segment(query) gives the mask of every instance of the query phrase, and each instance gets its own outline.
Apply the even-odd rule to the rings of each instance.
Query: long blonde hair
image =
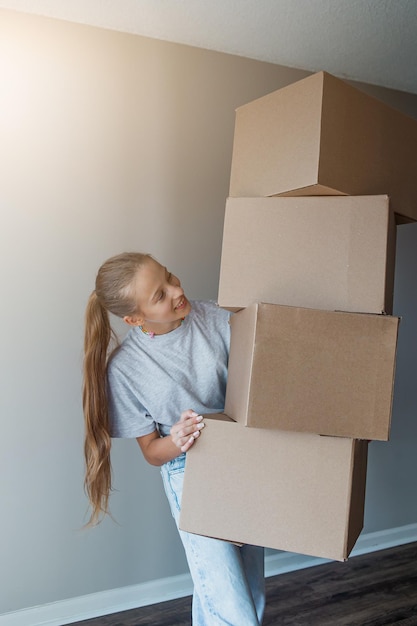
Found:
[[[89,298],[86,310],[85,321],[83,380],[83,405],[85,425],[84,451],[86,466],[84,486],[91,505],[91,514],[88,525],[96,524],[101,521],[100,516],[109,512],[109,496],[112,489],[112,475],[110,455],[111,445],[110,424],[106,388],[106,369],[112,343],[117,344],[117,338],[110,325],[109,312],[121,318],[136,312],[133,284],[138,271],[151,257],[149,254],[135,253],[123,253],[107,260],[99,269],[94,290]]]

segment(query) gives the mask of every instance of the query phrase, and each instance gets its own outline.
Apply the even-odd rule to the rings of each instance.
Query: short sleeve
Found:
[[[109,409],[110,423],[110,433],[112,438],[135,438],[147,435],[153,432],[157,429],[155,421],[142,404],[135,393],[131,378],[120,368],[110,362],[107,375],[107,393]]]

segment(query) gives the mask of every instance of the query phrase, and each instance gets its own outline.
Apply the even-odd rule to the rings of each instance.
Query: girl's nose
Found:
[[[175,285],[171,285],[171,292],[174,297],[176,296],[176,297],[180,296],[184,294],[184,292],[180,283],[178,282],[179,283]]]

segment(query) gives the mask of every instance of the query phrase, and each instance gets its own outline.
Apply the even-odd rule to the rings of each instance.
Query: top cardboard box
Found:
[[[235,197],[247,197],[283,195],[349,195],[388,194],[398,223],[417,220],[417,121],[325,72],[320,72],[237,108],[229,195]]]

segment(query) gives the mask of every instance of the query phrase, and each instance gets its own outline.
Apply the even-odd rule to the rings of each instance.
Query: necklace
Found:
[[[142,332],[143,333],[147,335],[152,339],[155,337],[156,333],[153,331],[148,331],[144,326],[140,325],[138,327]],[[182,324],[185,318],[182,318],[181,317],[179,326],[176,328],[179,328]],[[177,329],[172,329],[175,330]]]
[[[150,331],[146,330],[143,326],[139,325],[139,328],[142,332],[143,333],[147,335],[152,339],[155,337],[155,333],[154,331]]]

